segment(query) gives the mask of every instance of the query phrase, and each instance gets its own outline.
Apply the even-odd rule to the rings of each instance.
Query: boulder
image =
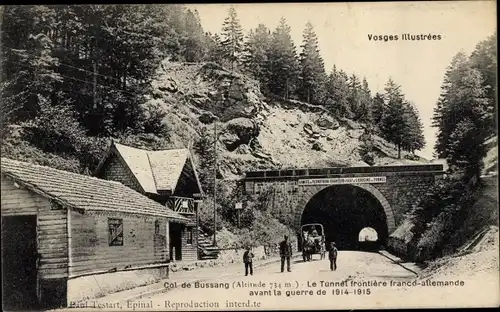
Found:
[[[318,151],[323,151],[323,147],[321,143],[319,142],[315,142],[314,144],[313,142],[312,149]]]
[[[227,98],[222,101],[210,101],[206,104],[212,106],[211,109],[213,111],[221,118],[221,121],[226,122],[233,119],[241,117],[248,118],[255,118],[260,111],[260,106],[254,103],[250,103],[246,98],[239,100],[232,98]]]
[[[259,152],[254,152],[252,155],[258,158],[264,159],[267,160],[271,160],[272,162],[272,157],[270,155]]]
[[[349,129],[356,130],[362,129],[362,126],[358,123],[349,119],[346,119],[344,120]]]
[[[234,151],[235,153],[240,154],[249,154],[251,153],[251,149],[249,145],[243,144],[241,145],[239,145]]]
[[[250,142],[248,145],[249,145],[251,149],[257,150],[258,149],[262,149],[262,146],[258,139],[255,136]]]
[[[198,97],[189,97],[189,103],[197,107],[203,107],[206,101],[206,99]]]
[[[305,125],[304,123],[303,129],[306,134],[311,135],[314,133],[312,125],[308,123],[306,123]]]
[[[316,125],[317,125],[322,128],[326,128],[335,130],[336,129],[340,127],[340,125],[338,121],[331,116],[324,114],[316,121]]]
[[[178,87],[177,83],[173,78],[169,77],[168,78],[161,82],[161,83],[158,87],[159,90],[165,92],[169,92],[174,93],[178,91]]]
[[[243,144],[249,144],[253,139],[259,135],[260,130],[257,124],[250,119],[246,118],[235,118],[226,123],[225,128],[221,132],[220,140],[224,143],[226,147],[229,151],[233,151],[239,146]]]
[[[235,133],[230,133],[232,132],[225,131],[219,135],[219,139],[226,147],[229,151],[233,151],[241,144],[239,138]]]
[[[236,101],[238,101],[242,100],[246,98],[244,85],[242,84],[244,83],[238,80],[235,80],[230,84],[228,92],[227,97]]]
[[[163,94],[160,92],[156,90],[154,90],[152,94],[153,99],[159,99],[163,98]]]
[[[205,124],[209,124],[214,122],[215,118],[216,117],[212,114],[207,112],[203,113],[198,117],[198,118],[201,123]]]

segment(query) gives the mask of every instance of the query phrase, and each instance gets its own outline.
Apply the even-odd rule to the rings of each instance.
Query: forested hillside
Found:
[[[422,161],[414,153],[425,146],[421,123],[415,103],[407,101],[400,86],[388,76],[384,94],[373,94],[361,73],[348,73],[336,67],[327,72],[323,63],[313,25],[307,22],[300,48],[292,41],[286,20],[282,18],[275,30],[261,25],[244,35],[235,10],[231,7],[226,18],[221,17],[221,34],[205,33],[198,14],[180,5],[147,5],[10,6],[2,8],[1,43],[2,152],[4,156],[87,174],[93,170],[112,139],[131,145],[154,149],[187,146],[194,151],[206,193],[213,193],[214,154],[213,133],[216,119],[219,128],[217,140],[220,224],[234,231],[233,203],[244,196],[233,180],[240,177],[246,170],[291,167],[383,164]],[[263,199],[249,205],[258,208],[248,209],[241,222],[252,231],[254,241],[265,242],[276,239],[269,233],[288,224],[266,210]],[[490,46],[484,44],[477,49],[474,73],[487,71],[491,81],[491,65],[482,61]],[[459,133],[442,132],[441,138],[456,138]],[[461,133],[468,133],[469,120],[460,124]],[[211,215],[203,216],[203,223],[210,231]],[[444,158],[450,155],[445,149],[437,150]],[[470,79],[481,79],[472,74]]]
[[[414,208],[403,223],[392,236],[391,248],[409,258],[423,261],[451,254],[467,241],[489,226],[498,226],[498,199],[490,197],[491,190],[497,187],[496,177],[498,169],[498,159],[496,119],[497,114],[496,83],[496,34],[477,44],[471,56],[461,52],[454,56],[445,74],[441,95],[435,107],[433,120],[438,133],[435,149],[439,157],[447,159],[450,169],[446,178],[439,182]],[[495,177],[486,177],[486,183],[481,176],[486,173]],[[493,234],[498,235],[497,227]]]

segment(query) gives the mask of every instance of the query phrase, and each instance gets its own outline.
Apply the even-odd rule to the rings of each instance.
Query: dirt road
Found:
[[[498,278],[486,278],[491,275],[478,275],[480,279],[461,279],[456,276],[447,276],[443,279],[428,278],[422,279],[378,253],[351,251],[339,251],[338,270],[330,271],[328,260],[319,260],[317,254],[314,261],[305,263],[300,260],[292,261],[292,272],[281,273],[279,262],[256,269],[253,276],[244,276],[243,268],[228,267],[228,271],[217,276],[204,277],[202,281],[194,282],[173,282],[164,286],[169,289],[163,293],[119,303],[109,303],[109,308],[113,310],[171,311],[180,310],[233,310],[286,309],[346,309],[379,308],[445,307],[456,306],[495,306],[498,299]]]

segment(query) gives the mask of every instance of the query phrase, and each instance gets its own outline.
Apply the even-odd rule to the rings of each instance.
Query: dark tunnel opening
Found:
[[[323,225],[325,233],[325,240],[327,251],[329,248],[330,242],[334,241],[338,249],[348,250],[373,249],[378,249],[381,245],[385,244],[388,234],[387,220],[384,209],[376,197],[367,190],[351,185],[337,185],[326,188],[314,195],[306,205],[301,218],[301,226],[306,224],[315,223],[319,223]],[[378,242],[360,242],[359,235],[361,230],[368,227],[373,228],[377,233]]]

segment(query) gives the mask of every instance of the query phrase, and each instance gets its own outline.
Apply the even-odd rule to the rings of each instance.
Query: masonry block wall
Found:
[[[104,167],[103,171],[99,177],[107,180],[116,181],[121,183],[126,186],[139,192],[142,192],[142,188],[133,175],[129,168],[123,165],[116,155],[108,160],[108,164]]]
[[[375,184],[372,185],[382,193],[389,203],[394,214],[394,218],[396,227],[400,225],[403,219],[405,213],[409,212],[414,205],[418,204],[421,199],[429,189],[435,183],[435,175],[431,174],[413,173],[406,173],[404,174],[392,175],[387,175],[387,183]]]
[[[346,174],[334,176],[333,178],[366,177],[375,176],[386,176],[386,183],[360,184],[355,185],[368,191],[374,195],[384,207],[388,221],[389,232],[395,230],[402,221],[405,214],[410,211],[412,207],[418,203],[428,190],[441,175],[431,172],[400,172],[396,173],[380,173]],[[290,224],[296,228],[300,227],[300,217],[308,201],[316,194],[323,189],[332,185],[297,185],[298,179],[276,179],[274,180],[262,180],[246,181],[245,186],[246,192],[255,196],[259,196],[266,193],[269,197],[269,209],[271,209],[279,215],[282,215],[285,220],[289,217]]]

